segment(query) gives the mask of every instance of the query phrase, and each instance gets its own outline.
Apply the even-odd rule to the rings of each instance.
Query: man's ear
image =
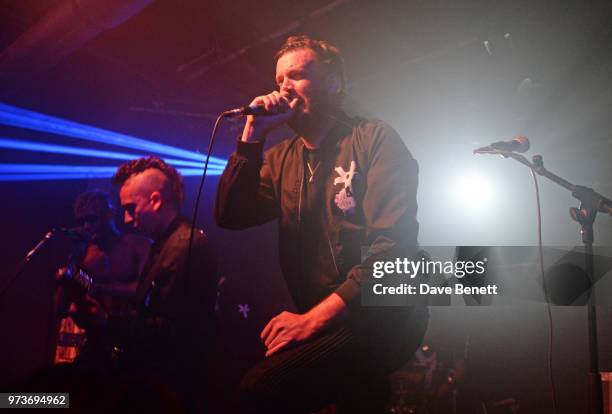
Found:
[[[326,77],[326,81],[327,91],[331,94],[337,95],[341,93],[342,89],[342,82],[338,73],[332,72],[333,73],[329,73]]]
[[[150,197],[150,201],[152,204],[153,210],[157,212],[158,211],[159,211],[161,207],[163,202],[161,194],[159,191],[156,191],[151,193]]]

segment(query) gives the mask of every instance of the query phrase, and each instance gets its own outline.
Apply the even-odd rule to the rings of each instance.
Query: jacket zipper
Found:
[[[304,178],[304,174],[302,170],[302,178],[300,182],[300,187],[298,201],[298,234],[301,230],[301,205],[303,189]]]
[[[298,201],[298,234],[301,230],[301,203],[302,199],[303,187],[305,176],[304,178],[304,173],[302,170],[302,178],[300,182],[300,187]],[[338,275],[340,274],[335,257],[328,230],[326,228],[325,232],[327,237],[328,244],[334,265],[336,271]]]
[[[326,234],[330,251],[334,265],[335,268],[338,275],[340,275],[340,274],[336,261],[335,256],[331,242],[330,235],[329,237],[329,233],[326,229]]]

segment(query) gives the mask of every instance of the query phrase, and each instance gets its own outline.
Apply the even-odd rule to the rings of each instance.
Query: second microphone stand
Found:
[[[547,178],[571,192],[572,196],[580,201],[580,208],[570,207],[570,217],[581,225],[581,236],[584,247],[585,269],[593,287],[594,277],[594,265],[593,252],[594,234],[593,225],[598,211],[612,215],[612,201],[588,187],[573,184],[544,168],[542,155],[536,155],[532,158],[533,162],[528,161],[524,156],[511,152],[492,150],[485,153],[498,154],[506,158],[511,158],[523,164],[539,175]],[[603,414],[603,396],[602,383],[599,369],[598,346],[596,302],[592,296],[591,303],[588,307],[589,369],[589,379],[588,414]]]

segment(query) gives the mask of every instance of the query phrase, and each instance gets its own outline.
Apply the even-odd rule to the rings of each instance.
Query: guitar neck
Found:
[[[93,278],[87,273],[79,267],[75,267],[67,274],[67,278],[75,283],[87,293],[91,293],[93,286]]]

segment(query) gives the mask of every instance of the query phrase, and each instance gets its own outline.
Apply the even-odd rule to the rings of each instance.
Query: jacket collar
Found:
[[[338,111],[336,114],[331,116],[336,120],[334,124],[324,139],[322,140],[319,149],[323,152],[336,146],[341,138],[351,133],[355,120],[349,117],[342,111]],[[302,151],[306,148],[302,139],[298,139],[299,144]]]
[[[181,214],[177,214],[177,215],[172,221],[169,225],[162,233],[160,237],[154,241],[152,248],[158,250],[176,230],[179,226],[185,219]]]

